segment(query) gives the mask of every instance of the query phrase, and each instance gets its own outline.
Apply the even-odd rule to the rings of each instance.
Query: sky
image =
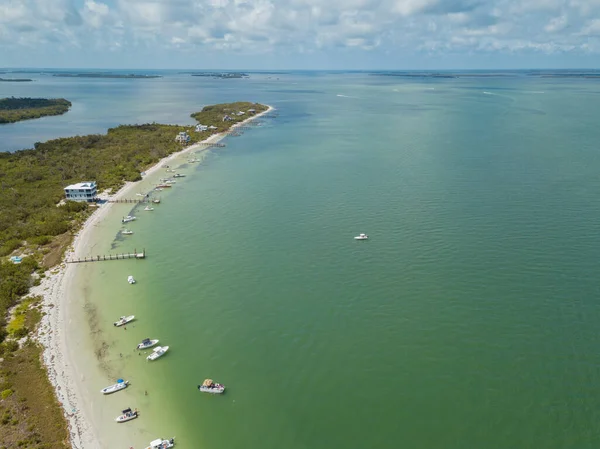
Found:
[[[0,0],[0,67],[183,69],[314,70],[427,69],[596,68],[600,67],[600,0]]]

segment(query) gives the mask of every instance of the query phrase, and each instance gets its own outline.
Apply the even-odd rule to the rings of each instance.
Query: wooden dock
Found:
[[[140,260],[146,258],[146,254],[145,249],[139,254],[135,249],[133,253],[114,254],[104,255],[90,256],[82,258],[77,258],[71,259],[66,261],[66,263],[75,263],[94,262],[116,260],[136,259]]]
[[[201,142],[197,144],[199,145],[207,148],[214,147],[225,147],[226,145],[222,143],[213,143]]]
[[[109,200],[106,202],[113,203],[145,203],[150,202],[151,198],[148,196],[145,197],[137,199],[121,199]]]

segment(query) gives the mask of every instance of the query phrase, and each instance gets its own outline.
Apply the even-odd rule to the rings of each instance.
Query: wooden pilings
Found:
[[[146,203],[151,201],[150,197],[146,196],[145,197],[138,199],[120,199],[108,200],[109,203]]]
[[[224,147],[227,145],[220,143],[201,142],[197,144],[199,145],[207,148],[211,147]]]
[[[146,259],[146,254],[145,249],[140,253],[136,250],[132,253],[102,255],[92,256],[81,258],[76,258],[66,261],[66,263],[75,263],[94,262],[115,260],[136,259]]]

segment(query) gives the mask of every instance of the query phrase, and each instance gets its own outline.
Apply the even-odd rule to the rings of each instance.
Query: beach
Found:
[[[31,294],[41,295],[44,314],[35,338],[44,346],[43,357],[49,376],[68,421],[72,447],[76,449],[89,449],[113,447],[127,443],[127,447],[136,447],[160,436],[146,436],[144,429],[135,425],[137,420],[127,425],[116,425],[113,418],[119,413],[119,406],[108,409],[104,408],[99,390],[115,381],[106,377],[106,369],[100,369],[98,359],[91,350],[89,321],[82,312],[78,297],[81,293],[78,278],[84,271],[85,267],[79,264],[68,264],[64,261],[77,257],[93,255],[95,231],[111,213],[114,204],[106,201],[97,208],[74,237],[71,247],[67,250],[61,264],[48,271],[40,285],[31,289]],[[163,169],[166,165],[176,168],[181,158],[191,153],[205,154],[210,148],[202,144],[216,143],[226,137],[226,133],[219,133],[170,155],[146,170],[142,180],[137,182],[127,182],[118,192],[102,195],[102,200],[116,200],[134,197],[136,191],[150,192],[165,174]],[[232,126],[231,131],[274,110],[270,105],[267,110]],[[116,393],[125,397],[127,391]],[[106,420],[107,416],[113,416],[111,420]]]

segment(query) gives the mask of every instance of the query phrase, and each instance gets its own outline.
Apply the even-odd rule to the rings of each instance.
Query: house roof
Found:
[[[94,181],[91,181],[87,182],[83,182],[67,186],[63,189],[83,189],[96,187],[96,182]]]

